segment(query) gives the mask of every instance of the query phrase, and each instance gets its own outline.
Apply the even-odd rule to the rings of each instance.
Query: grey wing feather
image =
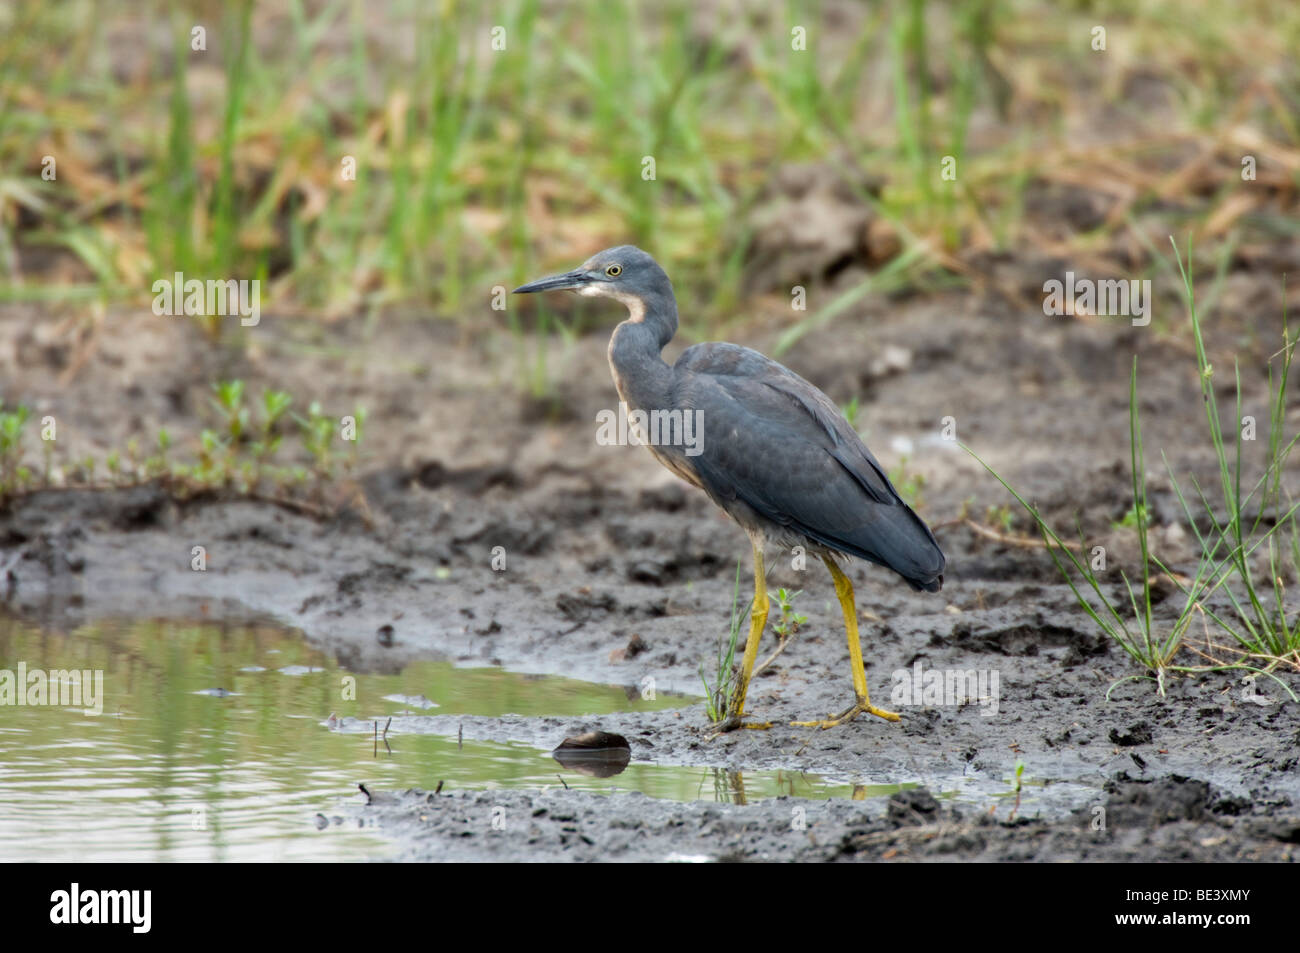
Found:
[[[801,377],[755,351],[735,345],[718,343],[693,346],[678,359],[677,406],[704,410],[704,453],[688,460],[710,494],[722,507],[737,499],[765,519],[839,551],[850,553],[894,570],[915,587],[934,591],[940,587],[945,563],[942,552],[928,527],[901,499],[874,457],[829,398]]]

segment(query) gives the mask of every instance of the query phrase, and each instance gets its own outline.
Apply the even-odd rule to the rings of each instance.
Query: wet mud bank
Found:
[[[925,788],[896,793],[883,806],[869,807],[849,799],[815,801],[778,797],[752,804],[677,803],[633,793],[607,796],[553,789],[541,792],[404,792],[373,800],[360,816],[390,832],[401,844],[394,859],[409,861],[506,861],[659,862],[870,861],[1170,862],[1291,861],[1300,833],[1300,818],[1250,814],[1242,803],[1201,782],[1175,776],[1138,782],[1123,776],[1106,784],[1102,804],[1050,821],[1040,818],[1002,819],[944,804]],[[1099,817],[1116,826],[1098,827]]]
[[[543,752],[586,730],[615,731],[628,739],[633,761],[717,768],[727,780],[728,805],[548,788],[537,791],[380,792],[342,821],[379,827],[407,860],[519,860],[1294,860],[1300,847],[1300,711],[1277,683],[1223,672],[1170,678],[1163,698],[1150,680],[1114,682],[1142,672],[1093,628],[1043,551],[979,536],[958,519],[1009,502],[1003,490],[939,432],[942,418],[1054,518],[1107,546],[1118,568],[1134,557],[1125,534],[1112,527],[1128,509],[1127,379],[1133,350],[1143,355],[1142,406],[1150,461],[1166,449],[1175,465],[1205,472],[1194,364],[1184,350],[1151,334],[1031,316],[1013,322],[995,308],[954,300],[881,307],[810,334],[782,359],[840,401],[862,400],[860,428],[885,465],[922,478],[919,505],[949,557],[943,592],[925,596],[872,567],[854,565],[869,686],[878,704],[902,706],[900,725],[866,718],[827,732],[787,724],[841,710],[852,700],[846,647],[830,579],[773,554],[769,586],[803,590],[795,606],[808,620],[749,692],[749,709],[774,728],[716,735],[699,702],[678,709],[583,718],[410,715],[392,720],[391,743],[417,732],[530,745]],[[269,617],[301,629],[311,643],[356,672],[394,672],[417,658],[569,676],[643,691],[701,693],[699,670],[726,629],[744,534],[637,448],[597,445],[596,413],[617,404],[604,362],[605,334],[588,335],[554,358],[563,372],[544,413],[506,388],[491,344],[432,331],[443,356],[436,364],[406,359],[408,334],[346,322],[332,331],[334,348],[303,349],[303,338],[318,332],[270,320],[261,356],[209,351],[177,323],[157,325],[153,350],[106,337],[73,382],[59,388],[39,361],[4,366],[5,380],[65,423],[73,449],[94,453],[166,425],[183,441],[207,398],[203,380],[234,376],[344,408],[367,401],[372,435],[355,486],[365,500],[324,518],[281,505],[214,494],[184,501],[157,484],[98,490],[55,489],[19,496],[0,509],[0,589],[5,610],[51,626],[110,616]],[[909,785],[908,791],[856,800],[747,799],[744,771],[812,772],[853,785]],[[996,706],[908,694],[930,672],[996,676]],[[1192,557],[1168,483],[1152,473],[1153,538],[1170,561]],[[780,326],[759,322],[732,337],[765,349]],[[206,571],[192,570],[192,547],[205,547]],[[1012,819],[1017,765],[1022,765],[1020,803]],[[11,314],[0,332],[20,336]],[[367,730],[363,718],[336,730]],[[890,348],[895,361],[867,361]],[[1278,673],[1299,694],[1300,678]]]

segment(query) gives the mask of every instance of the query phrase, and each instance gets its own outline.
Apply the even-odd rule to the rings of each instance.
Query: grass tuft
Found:
[[[733,700],[739,688],[739,674],[736,668],[736,655],[744,622],[752,608],[753,600],[742,610],[739,603],[741,564],[738,560],[729,629],[726,636],[719,639],[714,664],[714,680],[712,686],[705,675],[703,661],[698,668],[705,691],[706,710],[710,721],[717,723],[723,721],[731,710]]]
[[[1282,663],[1300,669],[1300,612],[1287,600],[1285,576],[1300,578],[1300,506],[1283,487],[1281,475],[1300,434],[1286,441],[1283,427],[1289,371],[1296,341],[1284,317],[1279,371],[1269,368],[1270,405],[1269,436],[1260,475],[1252,488],[1243,494],[1242,473],[1246,461],[1243,451],[1240,368],[1234,367],[1236,390],[1233,454],[1228,453],[1194,294],[1190,242],[1186,264],[1174,245],[1196,347],[1198,376],[1219,478],[1214,500],[1194,477],[1190,478],[1198,505],[1194,507],[1166,457],[1165,466],[1186,520],[1200,547],[1197,564],[1191,576],[1181,574],[1150,551],[1145,454],[1138,403],[1138,358],[1134,357],[1130,378],[1129,415],[1132,505],[1121,526],[1134,530],[1141,556],[1131,572],[1120,568],[1125,600],[1116,601],[1099,574],[1105,565],[1092,560],[1081,532],[1078,546],[1067,544],[1036,507],[970,448],[962,445],[1009,492],[1034,521],[1054,563],[1087,616],[1149,674],[1134,678],[1152,678],[1163,696],[1168,672],[1240,668],[1269,675]],[[1153,588],[1162,581],[1171,581],[1182,596],[1177,612],[1157,618],[1153,610]],[[1200,619],[1206,632],[1204,649],[1188,644],[1189,630]],[[1207,665],[1174,664],[1181,650],[1191,648]],[[1210,623],[1233,640],[1234,647],[1213,643],[1209,634]],[[1252,557],[1263,546],[1265,572],[1252,567]]]

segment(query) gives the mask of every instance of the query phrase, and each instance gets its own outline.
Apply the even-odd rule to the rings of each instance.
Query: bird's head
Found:
[[[573,271],[542,278],[516,288],[513,293],[532,293],[551,290],[573,290],[584,296],[602,296],[614,298],[627,306],[634,321],[644,317],[647,302],[667,294],[671,299],[671,284],[665,272],[649,254],[630,244],[606,249],[593,256]]]

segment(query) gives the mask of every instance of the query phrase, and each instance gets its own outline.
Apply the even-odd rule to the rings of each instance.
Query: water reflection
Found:
[[[0,856],[7,860],[326,860],[381,856],[388,846],[373,830],[339,822],[346,805],[364,803],[358,784],[375,793],[413,788],[541,788],[556,786],[606,793],[637,791],[653,797],[744,804],[767,797],[882,799],[914,784],[854,785],[794,771],[744,772],[632,762],[625,738],[596,732],[569,740],[553,753],[527,745],[388,731],[394,716],[405,714],[542,715],[572,717],[679,707],[690,700],[661,693],[648,701],[635,689],[485,669],[458,669],[445,662],[415,662],[394,673],[354,673],[307,645],[298,632],[271,625],[165,621],[105,622],[62,633],[0,616],[0,668],[103,672],[102,716],[71,707],[9,706],[0,709]],[[366,731],[336,730],[359,721]]]
[[[581,735],[565,739],[552,753],[555,760],[571,770],[589,777],[606,778],[620,774],[626,769],[631,759],[630,745],[622,735],[599,731],[592,731]]]
[[[388,846],[372,832],[336,825],[318,833],[314,816],[362,800],[355,785],[365,780],[373,789],[430,786],[441,778],[465,786],[556,783],[544,754],[528,747],[478,744],[458,747],[455,740],[403,737],[400,748],[384,735],[387,719],[400,711],[579,715],[683,704],[681,699],[630,702],[624,688],[558,679],[531,679],[498,670],[459,670],[446,663],[413,663],[394,675],[353,674],[306,644],[299,633],[276,626],[157,620],[100,623],[64,633],[0,616],[0,670],[90,671],[103,673],[102,715],[97,717],[80,708],[34,705],[0,707],[0,856],[8,860],[204,860],[351,859],[379,854]],[[321,723],[330,715],[376,720],[370,737],[324,730]]]

